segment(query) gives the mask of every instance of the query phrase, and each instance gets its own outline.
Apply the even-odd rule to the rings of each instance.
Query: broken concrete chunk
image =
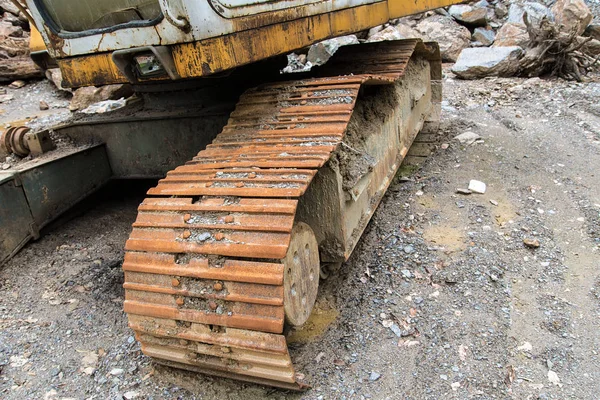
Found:
[[[490,76],[512,76],[519,68],[519,59],[523,56],[523,51],[520,47],[514,46],[508,47],[472,48],[463,49],[456,63],[451,69],[459,78],[466,79],[475,79]]]

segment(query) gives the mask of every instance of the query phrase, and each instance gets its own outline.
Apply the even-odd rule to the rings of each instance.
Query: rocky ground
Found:
[[[443,120],[438,149],[416,172],[405,167],[390,188],[349,262],[322,283],[318,305],[306,330],[289,338],[298,369],[314,387],[308,391],[296,394],[158,367],[142,355],[122,312],[122,249],[136,214],[136,208],[150,182],[112,184],[72,214],[72,218],[29,245],[0,270],[0,397],[7,399],[209,399],[232,398],[374,399],[395,398],[418,399],[464,398],[499,399],[595,399],[600,391],[600,334],[596,325],[600,314],[600,131],[600,79],[593,77],[587,83],[570,83],[560,80],[492,78],[476,81],[457,81],[446,66]],[[473,178],[488,184],[485,194],[459,194]],[[63,102],[48,84],[33,84],[51,104]],[[453,138],[470,131],[475,141],[469,145]]]

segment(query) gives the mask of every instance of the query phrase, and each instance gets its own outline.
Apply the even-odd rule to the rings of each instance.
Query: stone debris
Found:
[[[484,194],[486,191],[486,184],[483,182],[476,180],[471,180],[469,183],[468,188],[471,192],[480,194]]]
[[[462,51],[456,63],[452,68],[452,72],[462,79],[475,79],[486,76],[511,76],[517,72],[519,67],[519,60],[523,54],[523,50],[517,46],[511,46],[509,47],[475,48],[468,48]]]
[[[524,245],[530,248],[538,248],[540,247],[540,243],[538,239],[530,238],[524,238],[523,241]]]
[[[323,41],[311,46],[306,57],[306,61],[311,63],[313,65],[321,65],[326,63],[333,54],[342,46],[360,43],[355,35],[347,35]]]
[[[493,30],[479,27],[474,30],[472,37],[473,40],[480,43],[484,46],[489,46],[493,44],[495,40],[495,34]]]
[[[15,80],[25,80],[41,78],[45,75],[43,72],[32,60],[29,55],[30,51],[29,49],[30,29],[28,20],[10,0],[0,0],[0,82],[11,82]]]
[[[487,23],[487,9],[484,7],[478,7],[474,8],[469,5],[463,4],[453,5],[449,7],[448,12],[454,19],[461,23],[465,25],[478,26],[485,26]]]
[[[133,93],[133,88],[128,84],[116,84],[114,85],[108,85],[97,87],[92,86],[79,88],[73,92],[73,97],[69,106],[69,110],[74,111],[83,110],[89,107],[90,105],[107,100],[117,100],[130,97]]]
[[[434,41],[438,42],[443,60],[445,61],[456,62],[462,50],[469,46],[471,39],[471,33],[469,29],[457,23],[453,18],[439,15],[434,15],[423,20],[417,24],[416,29],[428,40]]]
[[[306,53],[288,55],[288,65],[283,72],[302,72],[327,61],[336,50],[350,38],[351,43],[364,43],[412,38],[438,42],[443,62],[457,63],[451,71],[462,79],[478,79],[491,76],[507,77],[516,75],[530,77],[551,74],[565,78],[578,80],[592,69],[599,69],[600,63],[593,60],[600,52],[600,26],[592,22],[593,14],[584,0],[565,0],[540,2],[515,0],[504,2],[496,0],[482,0],[474,2],[454,5],[424,13],[397,19],[357,34],[327,40],[311,46]],[[544,32],[556,31],[543,38]],[[575,35],[568,42],[564,36]],[[554,41],[562,42],[560,46],[552,45]],[[584,42],[586,38],[592,38],[589,42]],[[589,4],[594,4],[594,0],[590,0]]]
[[[454,137],[454,139],[459,141],[462,144],[464,144],[468,146],[472,144],[481,138],[480,135],[477,134],[471,131],[467,131],[465,132],[460,134]]]
[[[508,22],[503,25],[497,32],[495,38],[493,46],[496,47],[503,47],[516,46],[525,47],[529,40],[529,36],[525,25],[521,23],[516,23]]]
[[[559,25],[561,30],[568,33],[573,32],[581,36],[592,21],[593,17],[590,10],[583,0],[557,0],[552,9],[557,24]]]

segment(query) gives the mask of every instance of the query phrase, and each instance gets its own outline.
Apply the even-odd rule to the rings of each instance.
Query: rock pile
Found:
[[[347,39],[330,39],[311,47],[307,56],[303,54],[293,55],[286,72],[305,71],[313,65],[320,65],[328,59],[339,46],[359,42],[370,42],[411,38],[418,38],[439,43],[443,61],[456,63],[452,70],[459,78],[474,79],[486,76],[538,75],[552,73],[571,79],[581,78],[577,73],[569,73],[574,67],[584,72],[588,69],[600,52],[600,25],[593,23],[593,14],[583,0],[545,0],[536,2],[519,0],[506,1],[498,0],[480,0],[470,3],[457,5],[395,20],[352,37],[351,42]],[[549,58],[542,54],[547,48],[541,44],[545,40],[561,41],[558,45],[553,45],[550,50],[561,52],[561,57]],[[310,54],[326,54],[326,57],[314,58]],[[564,64],[575,63],[565,70]],[[554,31],[548,36],[547,28]],[[540,39],[540,34],[547,36]]]
[[[20,79],[26,79],[43,77],[43,72],[34,64],[29,56],[29,44],[30,32],[29,23],[27,19],[12,2],[5,0],[0,0],[0,82],[11,82]]]

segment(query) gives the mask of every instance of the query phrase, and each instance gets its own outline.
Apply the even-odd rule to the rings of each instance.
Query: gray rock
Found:
[[[1,9],[12,14],[16,16],[18,16],[20,11],[19,10],[10,0],[0,0],[0,9]]]
[[[423,36],[429,40],[438,42],[443,60],[446,61],[455,62],[463,49],[469,46],[471,37],[470,31],[466,27],[459,25],[453,18],[435,15],[421,21],[417,24],[416,28]]]
[[[369,380],[373,382],[373,381],[377,381],[381,376],[382,375],[378,373],[373,371],[374,372],[371,372],[369,376]]]
[[[337,51],[339,47],[346,45],[359,43],[357,37],[354,35],[349,35],[326,40],[315,44],[310,47],[307,57],[307,61],[314,65],[321,65],[327,62],[332,55]]]
[[[495,34],[493,30],[480,27],[479,27],[474,30],[472,37],[472,39],[479,42],[483,45],[485,46],[489,46],[494,43],[495,38]]]
[[[463,144],[469,145],[480,139],[480,135],[477,134],[471,131],[467,131],[463,133],[458,135],[454,138],[454,139],[459,141],[462,145]]]
[[[462,79],[475,79],[490,76],[511,76],[519,69],[519,60],[523,53],[522,48],[515,46],[509,47],[471,48],[464,49],[456,63],[452,68],[452,72]]]
[[[456,20],[463,24],[471,26],[485,26],[487,22],[487,9],[484,7],[480,7],[474,8],[468,5],[462,4],[451,6],[448,10],[449,14]]]
[[[504,18],[508,13],[508,9],[505,4],[504,4],[500,2],[494,6],[494,12],[497,18]]]
[[[508,17],[506,22],[517,23],[524,24],[524,15],[526,12],[530,20],[540,20],[544,17],[554,22],[554,16],[551,10],[539,3],[533,2],[526,2],[521,5],[516,3],[511,4],[508,13]]]

